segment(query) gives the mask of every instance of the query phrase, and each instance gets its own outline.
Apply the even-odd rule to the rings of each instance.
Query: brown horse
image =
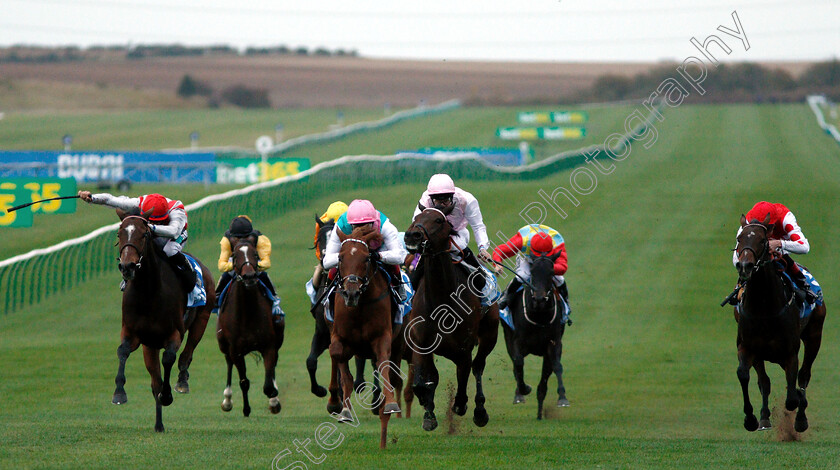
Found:
[[[742,232],[738,235],[736,249],[739,284],[744,286],[743,294],[734,312],[738,325],[737,342],[739,363],[737,374],[742,389],[745,415],[744,426],[748,431],[771,428],[768,400],[770,392],[770,381],[764,366],[764,361],[769,361],[780,365],[785,371],[787,385],[786,410],[797,410],[794,427],[797,432],[803,432],[809,427],[805,411],[808,404],[805,392],[811,377],[811,367],[819,351],[826,312],[825,305],[817,307],[811,314],[805,325],[800,325],[799,308],[792,290],[784,281],[777,266],[775,252],[770,249],[768,235],[772,230],[768,215],[764,222],[753,220],[748,223],[742,214],[741,221]],[[751,367],[755,369],[762,398],[761,421],[757,421],[749,398],[748,389]],[[805,348],[803,363],[800,369],[798,355],[801,340]],[[797,374],[800,389],[796,389]]]
[[[547,392],[547,382],[552,372],[556,375],[558,383],[558,396],[557,407],[569,407],[562,378],[563,368],[561,363],[562,351],[562,339],[565,329],[566,305],[554,284],[554,262],[561,253],[550,256],[535,256],[531,266],[531,286],[524,286],[521,297],[512,301],[510,307],[515,329],[511,329],[506,323],[502,323],[507,350],[513,364],[513,371],[517,386],[514,396],[514,404],[523,403],[531,388],[525,383],[523,371],[525,357],[530,354],[543,357],[541,377],[537,391],[538,408],[537,419],[543,419],[543,405]]]
[[[384,397],[374,397],[369,404],[364,399],[373,395],[361,394],[360,388],[357,396],[365,407],[379,409],[380,425],[380,448],[386,448],[387,426],[391,414],[401,412],[394,396],[395,390],[401,389],[403,380],[399,368],[402,350],[392,346],[393,338],[399,336],[399,330],[392,336],[392,316],[390,290],[386,277],[371,256],[369,245],[374,240],[381,242],[381,233],[370,228],[357,228],[348,236],[338,232],[342,244],[340,249],[338,270],[340,295],[336,296],[330,348],[332,371],[328,411],[334,412],[340,410],[339,421],[350,421],[354,418],[350,398],[354,386],[348,363],[349,359],[355,355],[376,360],[376,371],[379,375]],[[343,393],[343,403],[339,404],[338,391],[339,374]]]
[[[330,326],[324,316],[324,306],[322,302],[318,302],[310,308],[315,322],[315,330],[312,338],[309,355],[306,361],[306,365],[310,380],[310,392],[319,397],[327,396],[327,390],[317,382],[316,374],[318,358],[330,345]],[[331,219],[327,222],[322,222],[316,214],[315,219],[317,227],[317,233],[315,237],[313,249],[317,250],[319,262],[323,258],[329,236],[336,223]],[[327,273],[319,270],[312,280],[316,293],[316,301],[322,297],[330,284]],[[364,382],[364,375],[365,359],[356,357],[356,378],[354,389]]]
[[[468,397],[466,389],[471,368],[476,381],[475,410],[473,420],[476,425],[482,427],[490,420],[484,405],[485,401],[482,378],[487,356],[491,353],[497,341],[499,321],[499,308],[495,303],[483,316],[479,298],[480,291],[475,287],[475,276],[483,275],[478,271],[468,276],[465,271],[454,265],[449,254],[451,225],[445,218],[454,206],[450,206],[444,211],[427,207],[417,216],[405,234],[406,246],[411,253],[421,253],[424,273],[417,287],[409,322],[405,326],[407,346],[413,350],[412,364],[414,368],[413,390],[420,403],[425,409],[423,429],[430,431],[437,427],[434,397],[439,378],[433,354],[445,357],[456,364],[457,389],[452,409],[460,417],[466,413]],[[471,354],[477,345],[478,349],[474,359]]]
[[[279,350],[284,340],[285,318],[275,323],[272,313],[272,303],[264,293],[265,287],[260,284],[256,248],[250,242],[243,240],[236,244],[232,252],[233,265],[235,278],[230,284],[219,311],[217,338],[220,349],[225,356],[227,366],[226,387],[223,394],[222,410],[226,412],[232,409],[231,396],[232,367],[236,366],[240,379],[240,386],[243,397],[243,415],[249,416],[251,410],[248,399],[249,381],[246,375],[245,355],[253,351],[258,351],[262,355],[265,371],[265,378],[263,391],[269,399],[269,410],[274,414],[280,413],[281,406],[275,381],[275,370]]]
[[[119,259],[119,268],[126,283],[122,303],[122,316],[121,343],[117,350],[119,361],[118,373],[115,380],[116,386],[112,401],[115,405],[127,402],[125,388],[125,364],[128,356],[142,344],[145,363],[151,377],[151,385],[156,407],[155,431],[164,432],[161,406],[168,406],[173,400],[169,381],[171,369],[186,332],[188,331],[186,345],[179,359],[179,380],[175,390],[188,392],[188,370],[194,350],[204,333],[215,299],[214,281],[208,269],[201,264],[203,280],[207,295],[205,306],[187,309],[187,294],[173,267],[154,246],[148,220],[151,210],[142,215],[131,215],[118,209],[117,213],[122,220],[118,233]],[[162,360],[164,376],[161,380],[160,349],[164,349]]]

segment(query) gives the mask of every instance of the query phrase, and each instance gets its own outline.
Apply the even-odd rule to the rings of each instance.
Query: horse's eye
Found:
[[[443,219],[441,218],[437,218],[436,221],[436,223],[441,224],[443,223]]]

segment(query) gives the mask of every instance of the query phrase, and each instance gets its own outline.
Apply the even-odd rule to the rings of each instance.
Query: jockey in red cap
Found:
[[[522,285],[521,279],[529,280],[531,275],[531,256],[552,256],[560,252],[554,263],[554,280],[560,293],[568,303],[568,292],[564,277],[567,270],[567,257],[563,237],[554,229],[545,225],[531,224],[523,227],[505,243],[496,247],[493,253],[493,260],[498,263],[505,259],[515,256],[520,252],[525,255],[517,258],[516,273],[519,277],[515,277],[508,286],[505,297],[500,303],[500,308],[504,308],[510,303],[510,299]],[[494,268],[497,274],[501,274],[502,268],[500,264],[496,264]]]
[[[182,251],[188,237],[187,228],[187,214],[184,206],[181,201],[169,199],[159,194],[151,194],[133,198],[125,196],[116,196],[106,193],[92,194],[88,191],[78,191],[79,197],[86,202],[96,204],[105,205],[126,211],[139,210],[141,214],[151,213],[148,217],[150,229],[155,236],[153,241],[163,252],[175,268],[181,279],[187,292],[191,292],[196,282],[196,276]]]
[[[780,203],[773,203],[762,201],[755,204],[745,215],[747,222],[757,221],[762,224],[768,216],[772,228],[768,235],[770,249],[779,252],[785,261],[786,271],[795,282],[794,288],[800,290],[797,294],[809,303],[813,303],[820,297],[812,291],[809,284],[797,263],[790,258],[789,253],[800,254],[808,254],[810,246],[808,241],[798,224],[795,216],[787,207]],[[737,264],[738,258],[737,253],[733,252],[733,264]],[[738,300],[733,297],[729,303],[737,304]],[[740,235],[742,229],[740,226],[737,234]]]

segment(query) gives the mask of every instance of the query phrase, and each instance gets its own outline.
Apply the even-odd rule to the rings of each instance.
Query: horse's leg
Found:
[[[517,385],[515,389],[513,404],[525,403],[525,396],[531,392],[531,387],[524,382],[524,356],[521,354],[520,349],[515,337],[515,333],[504,327],[505,342],[507,351],[513,365],[513,374]]]
[[[156,432],[164,432],[164,426],[162,422],[162,406],[160,396],[162,385],[162,381],[160,373],[160,367],[159,350],[150,348],[144,345],[143,348],[144,361],[151,378],[151,388],[155,403],[156,415],[154,428]]]
[[[173,402],[172,389],[170,385],[170,377],[172,368],[176,362],[177,352],[181,344],[181,333],[176,330],[165,344],[162,360],[163,370],[163,380],[161,394],[161,405],[168,406]]]
[[[455,363],[456,367],[456,381],[457,379],[456,392],[452,407],[452,411],[459,416],[464,416],[468,408],[467,404],[468,402],[467,386],[472,365],[472,358],[470,352],[465,352],[456,357]]]
[[[120,345],[117,350],[119,362],[118,371],[115,380],[116,388],[112,400],[112,404],[122,404],[127,402],[127,396],[124,387],[126,382],[125,373],[125,365],[130,353],[136,350],[140,345],[138,337],[129,337],[125,328],[123,328],[123,338]]]
[[[486,364],[486,359],[494,348],[498,338],[498,329],[499,325],[498,310],[498,306],[494,305],[488,313],[480,320],[478,334],[478,349],[472,363],[472,370],[475,377],[476,383],[475,407],[473,421],[477,426],[482,427],[490,420],[484,405],[486,400],[483,390],[483,374]]]
[[[278,356],[278,352],[273,345],[262,352],[262,354],[265,370],[264,394],[269,398],[269,409],[272,414],[278,414],[281,410],[281,404],[278,397],[279,393],[276,387],[275,378],[275,370]]]
[[[351,400],[354,382],[352,374],[350,371],[348,360],[341,360],[341,358],[336,358],[339,362],[339,371],[341,375],[341,386],[343,393],[343,399],[339,422],[353,421],[353,416]]]
[[[750,402],[748,390],[750,377],[750,369],[753,363],[753,355],[748,353],[743,347],[739,345],[738,355],[739,361],[739,365],[737,369],[737,376],[741,385],[744,405],[743,410],[745,415],[744,426],[747,431],[755,431],[758,427],[758,421],[754,415],[753,408]]]
[[[234,356],[234,364],[236,367],[240,380],[239,382],[243,397],[243,413],[245,417],[249,417],[251,410],[248,397],[248,392],[250,384],[246,374],[246,367],[244,354],[239,353]]]
[[[232,387],[231,389],[233,362],[230,353],[225,352],[225,356],[227,368],[226,381],[226,387],[223,393],[224,398],[221,407],[224,412],[229,412],[232,408]]]
[[[563,369],[561,360],[562,358],[562,331],[566,327],[562,326],[560,336],[555,340],[555,344],[550,347],[549,351],[552,355],[552,367],[558,383],[557,391],[558,395],[557,407],[568,407],[570,404],[566,396],[566,390],[562,379]]]
[[[329,389],[330,397],[328,400],[327,409],[328,413],[332,414],[336,414],[340,412],[342,408],[342,405],[339,399],[338,368],[338,364],[336,360],[331,357],[331,369]]]
[[[432,431],[438,426],[438,422],[434,413],[435,406],[434,401],[435,390],[439,379],[438,371],[435,365],[433,353],[424,354],[414,351],[413,356],[414,369],[415,373],[413,384],[413,390],[419,401],[425,410],[422,427],[427,431]]]
[[[769,404],[769,396],[771,392],[771,385],[769,377],[766,372],[764,361],[756,361],[752,367],[756,370],[758,386],[762,397],[762,406],[760,411],[759,430],[766,430],[771,428]]]
[[[799,362],[797,354],[793,354],[783,366],[786,378],[786,386],[787,394],[785,406],[788,411],[793,411],[799,407],[799,394],[796,385]]]
[[[316,374],[318,358],[329,346],[329,335],[328,331],[320,331],[317,324],[316,329],[312,339],[309,356],[307,357],[306,364],[310,379],[310,389],[313,394],[319,397],[325,397],[328,391],[322,386],[317,383]]]
[[[356,390],[360,386],[365,383],[364,375],[365,365],[365,359],[359,356],[355,356],[354,358],[356,369],[356,375],[355,379],[353,383],[353,389]],[[373,367],[375,367],[373,359],[371,362]],[[378,397],[378,391],[375,390],[374,392]]]
[[[537,396],[538,406],[537,419],[541,420],[543,416],[543,406],[545,398],[547,394],[547,382],[553,371],[552,362],[553,362],[551,354],[547,351],[543,358],[542,364],[541,377],[537,389]]]
[[[809,425],[805,411],[808,405],[806,394],[806,389],[810,381],[811,375],[811,368],[820,348],[821,344],[822,334],[826,311],[825,305],[817,307],[813,312],[808,324],[801,334],[801,338],[804,345],[804,351],[803,362],[798,374],[798,379],[800,398],[800,405],[796,416],[794,428],[798,432],[803,432],[808,429]]]
[[[201,307],[196,312],[196,316],[190,326],[186,335],[186,342],[178,360],[179,376],[174,390],[180,393],[189,393],[189,374],[188,369],[193,358],[194,351],[202,338],[211,314],[210,309],[205,307]]]
[[[403,393],[405,404],[405,418],[407,419],[411,417],[411,409],[414,399],[415,394],[412,385],[414,381],[414,368],[409,361],[408,368],[408,378],[405,382]]]
[[[376,373],[377,369],[377,359],[371,359],[371,366],[374,372],[373,377],[372,403],[379,403],[382,395],[380,380],[380,376]],[[360,360],[356,356],[357,373],[364,374],[364,360]],[[354,381],[354,390],[358,391],[360,386],[366,382],[363,379],[361,382],[358,376]],[[374,406],[370,411],[375,415],[379,416],[380,410],[380,406]],[[376,349],[373,349],[375,356],[376,354]],[[359,369],[360,363],[362,367]]]

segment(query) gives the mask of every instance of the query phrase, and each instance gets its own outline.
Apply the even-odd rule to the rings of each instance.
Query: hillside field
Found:
[[[476,429],[468,415],[445,420],[447,382],[454,382],[454,367],[442,359],[437,401],[441,426],[430,434],[421,430],[421,407],[415,402],[411,419],[390,419],[388,450],[378,450],[379,419],[362,413],[359,427],[342,426],[343,444],[330,452],[309,446],[325,468],[795,468],[836,468],[840,463],[840,380],[834,366],[839,357],[837,312],[840,269],[833,260],[838,247],[832,224],[840,218],[840,150],[816,125],[806,105],[697,106],[666,110],[663,122],[655,122],[659,138],[649,150],[635,143],[629,157],[617,163],[610,175],[598,174],[597,186],[576,207],[559,197],[567,218],[549,210],[545,222],[562,232],[569,254],[568,280],[574,320],[564,339],[564,379],[571,408],[549,408],[549,419],[537,422],[535,394],[523,405],[512,405],[514,381],[501,334],[484,374],[490,424]],[[224,414],[220,409],[226,367],[213,335],[216,318],[212,317],[191,369],[191,394],[178,396],[163,413],[166,434],[153,433],[154,406],[140,352],[133,353],[126,368],[128,404],[111,406],[120,323],[119,272],[114,270],[40,304],[0,317],[0,393],[6,405],[0,408],[0,467],[31,468],[208,468],[268,468],[278,452],[292,450],[276,468],[292,468],[296,459],[318,468],[295,450],[295,440],[312,439],[318,425],[329,420],[324,401],[310,394],[305,367],[313,326],[303,285],[316,262],[311,250],[313,217],[335,199],[368,198],[404,230],[423,185],[396,182],[389,186],[324,194],[295,209],[255,223],[274,242],[272,277],[282,297],[288,328],[277,371],[283,410],[279,416],[269,415],[261,389],[261,367],[248,358],[253,415],[242,417],[240,392],[234,387],[234,410]],[[759,200],[783,202],[794,211],[813,249],[800,258],[823,285],[828,311],[824,340],[808,392],[810,427],[796,442],[782,442],[776,430],[751,434],[743,429],[742,397],[736,376],[735,324],[731,309],[717,306],[737,279],[730,257],[740,216]],[[542,201],[537,192],[569,187],[570,171],[527,182],[456,181],[479,199],[492,242],[501,242],[497,232],[509,235],[525,223],[518,213],[530,203]],[[438,126],[425,131],[441,134],[437,141],[470,143],[469,109],[451,115],[448,135]],[[187,249],[213,267],[218,257],[218,237],[191,239]],[[773,386],[774,426],[779,429],[784,387],[781,369],[767,366]],[[535,387],[540,363],[526,359],[526,381]],[[319,381],[327,380],[328,356],[319,361]],[[547,406],[556,401],[554,378],[550,379]],[[754,375],[750,388],[754,405],[760,403]]]

